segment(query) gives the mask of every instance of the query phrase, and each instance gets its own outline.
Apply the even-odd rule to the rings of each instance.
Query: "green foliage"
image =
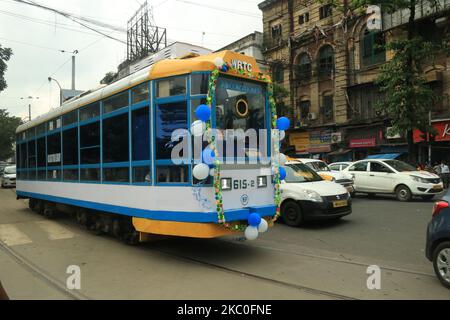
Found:
[[[108,72],[105,76],[101,81],[101,82],[99,83],[108,85],[112,83],[116,80],[118,74],[114,72]]]
[[[279,84],[275,83],[273,83],[273,89],[274,91],[273,96],[275,100],[275,101],[279,102],[284,100],[284,99],[289,97],[290,95],[289,91],[283,86]]]
[[[15,117],[10,116],[8,112],[4,109],[0,109],[0,161],[6,160],[14,156],[13,145],[15,141],[15,132],[17,128],[22,122],[21,118]]]
[[[7,62],[11,58],[12,54],[13,54],[11,49],[9,48],[3,48],[0,44],[0,92],[6,89],[7,87],[6,80],[4,79],[4,75],[7,69],[6,61]]]

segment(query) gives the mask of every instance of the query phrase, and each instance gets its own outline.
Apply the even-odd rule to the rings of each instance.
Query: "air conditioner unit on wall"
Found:
[[[308,120],[317,120],[317,114],[315,113],[309,113],[308,116]]]
[[[331,138],[332,143],[341,143],[342,141],[342,133],[338,132],[340,133],[332,133]]]

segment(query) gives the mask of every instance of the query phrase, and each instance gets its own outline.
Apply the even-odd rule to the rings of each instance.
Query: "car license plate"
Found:
[[[435,190],[442,190],[442,186],[438,185],[436,185],[432,188]]]
[[[348,206],[348,201],[346,200],[344,201],[337,201],[333,202],[333,207],[336,208],[344,207]]]

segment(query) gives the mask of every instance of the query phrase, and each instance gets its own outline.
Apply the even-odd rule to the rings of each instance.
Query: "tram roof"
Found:
[[[188,74],[195,72],[208,71],[212,71],[217,68],[215,65],[215,59],[220,58],[231,64],[233,60],[239,60],[251,64],[253,68],[253,73],[257,73],[261,72],[255,58],[247,56],[231,51],[223,51],[191,58],[163,60],[132,74],[109,85],[96,88],[85,92],[67,101],[60,107],[40,116],[33,120],[18,127],[15,133],[20,133],[82,107],[112,96],[120,92],[131,88],[147,81],[152,80]],[[236,74],[235,76],[242,77],[246,77]]]

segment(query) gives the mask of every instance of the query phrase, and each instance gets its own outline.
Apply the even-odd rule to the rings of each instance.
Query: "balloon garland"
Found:
[[[284,117],[278,119],[276,111],[276,103],[273,96],[273,85],[270,77],[261,73],[255,74],[239,69],[233,68],[230,64],[225,62],[222,58],[217,58],[215,62],[217,68],[212,71],[208,87],[208,92],[206,101],[206,105],[199,106],[196,111],[196,115],[200,122],[194,123],[192,130],[197,137],[201,132],[206,132],[209,146],[202,153],[202,163],[194,166],[194,176],[200,180],[206,179],[206,166],[210,165],[214,166],[210,173],[214,177],[214,181],[213,185],[215,193],[216,208],[218,223],[229,230],[243,232],[248,240],[255,240],[259,234],[268,231],[269,223],[258,214],[254,213],[250,214],[248,218],[248,225],[244,224],[231,224],[226,221],[225,213],[223,203],[223,198],[221,180],[221,162],[216,158],[217,152],[216,138],[211,127],[211,110],[216,92],[217,82],[220,72],[226,73],[230,73],[266,82],[268,86],[269,102],[271,111],[272,123],[272,127],[279,135],[274,144],[274,162],[273,169],[275,189],[274,201],[276,206],[276,215],[269,221],[271,225],[277,221],[281,214],[281,181],[286,177],[286,170],[282,167],[286,161],[285,156],[280,154],[280,136],[284,136],[284,131],[290,127],[290,120]]]

